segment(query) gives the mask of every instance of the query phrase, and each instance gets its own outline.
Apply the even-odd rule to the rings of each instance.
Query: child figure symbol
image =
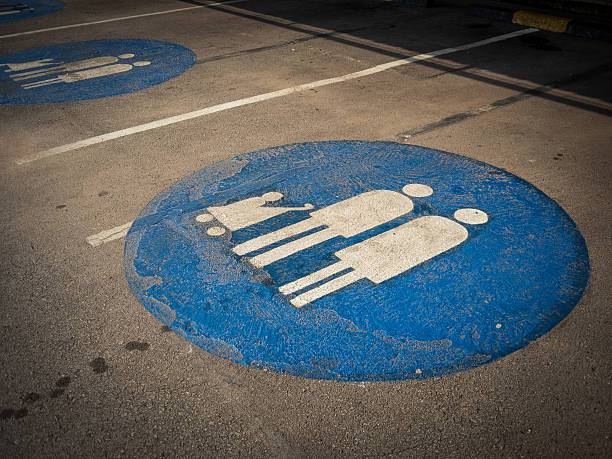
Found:
[[[223,206],[215,206],[206,208],[209,213],[200,214],[195,218],[199,222],[207,222],[211,221],[215,218],[222,224],[230,230],[235,231],[285,213],[291,211],[296,211],[309,210],[315,207],[311,204],[306,204],[302,207],[265,207],[266,203],[281,200],[284,194],[277,192],[269,192],[260,196],[249,198]],[[215,226],[208,229],[207,233],[212,236],[218,236],[225,233],[225,229],[221,227]]]
[[[127,53],[116,56],[104,56],[65,63],[56,62],[52,59],[43,59],[22,63],[13,63],[3,64],[9,67],[5,72],[25,89],[31,89],[61,83],[70,83],[122,73],[137,67],[150,65],[151,61],[138,61],[130,63],[117,63],[122,59],[132,59],[135,55],[131,53]],[[48,76],[52,78],[39,80]],[[36,80],[28,82],[28,80]]]

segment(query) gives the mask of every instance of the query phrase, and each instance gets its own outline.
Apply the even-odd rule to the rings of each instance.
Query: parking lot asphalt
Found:
[[[612,448],[611,274],[608,267],[611,237],[612,44],[468,16],[464,7],[419,8],[382,2],[246,0],[221,5],[171,0],[117,2],[66,0],[66,7],[51,14],[0,24],[0,58],[36,48],[93,40],[134,39],[170,42],[191,50],[196,60],[188,70],[156,85],[112,96],[53,103],[4,104],[0,107],[1,229],[0,441],[5,457],[263,456],[286,457],[367,456],[466,457],[607,457]],[[488,163],[526,180],[555,200],[572,218],[586,241],[592,270],[582,299],[559,325],[521,349],[491,363],[443,377],[400,381],[346,383],[305,378],[249,368],[210,354],[173,332],[150,314],[130,291],[123,271],[124,231],[151,199],[184,176],[242,153],[281,145],[324,140],[386,140],[443,150]],[[118,235],[94,246],[86,238],[114,229]],[[383,68],[382,64],[429,53],[426,57]]]

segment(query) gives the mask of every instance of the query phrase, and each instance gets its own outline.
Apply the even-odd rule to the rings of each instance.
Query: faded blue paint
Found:
[[[585,242],[573,222],[560,206],[524,180],[490,165],[445,152],[397,143],[337,141],[290,145],[250,153],[204,168],[161,193],[145,207],[127,235],[125,250],[125,271],[130,288],[146,308],[181,335],[211,353],[245,365],[304,377],[346,381],[412,379],[448,374],[490,362],[520,348],[550,330],[566,316],[579,301],[589,278],[589,262]],[[220,237],[207,236],[204,224],[194,220],[204,209],[272,191],[282,192],[285,198],[269,205],[296,206],[311,202],[317,209],[371,190],[400,190],[407,183],[428,184],[435,192],[427,198],[412,198],[416,206],[411,214],[349,239],[338,237],[258,270],[230,250],[235,244],[309,217],[305,212],[291,212]],[[464,207],[480,208],[490,216],[488,224],[470,227],[467,242],[377,286],[365,278],[298,310],[276,288],[337,261],[334,252],[422,215],[438,215],[452,218],[455,209]]]
[[[65,8],[65,4],[63,2],[56,0],[0,0],[0,23],[22,20],[31,18],[51,13]]]
[[[110,39],[67,43],[24,51],[0,57],[0,104],[11,105],[21,105],[79,101],[119,95],[134,92],[157,85],[182,74],[194,65],[197,56],[190,50],[177,44],[153,40],[129,39]],[[46,74],[54,65],[41,65],[30,69],[15,71],[7,64],[20,64],[47,59],[46,63],[55,63],[59,66],[84,60],[106,57],[117,58],[113,64],[128,64],[133,67],[125,72],[70,82],[63,81],[39,87],[24,87],[24,85],[41,83],[68,74],[74,74],[75,70],[67,71],[56,70]],[[151,62],[147,66],[138,66],[138,62]],[[38,76],[33,73],[27,76],[25,72],[39,72]],[[135,56],[127,58],[118,58],[130,54]],[[92,67],[99,69],[106,66]],[[18,73],[23,79],[18,79]]]

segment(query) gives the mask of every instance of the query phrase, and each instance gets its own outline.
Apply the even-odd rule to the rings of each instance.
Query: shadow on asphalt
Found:
[[[252,48],[199,60],[199,64],[263,51],[322,38],[331,41],[398,59],[485,39],[523,28],[509,24],[492,22],[467,15],[467,9],[455,7],[424,8],[400,6],[377,0],[342,0],[334,1],[310,0],[306,2],[286,1],[246,2],[233,5],[215,5],[208,8],[303,34],[303,36],[290,41],[269,46]],[[417,65],[433,68],[443,74],[450,73],[467,78],[601,114],[611,116],[612,90],[601,85],[579,83],[612,73],[612,59],[594,66],[586,66],[578,73],[564,72],[561,63],[566,56],[563,47],[585,39],[562,36],[544,32],[520,37],[488,46],[489,52],[485,60],[480,51],[454,53],[441,60],[420,61]],[[490,50],[495,46],[504,48],[491,60]],[[194,0],[179,0],[187,4],[204,5],[208,2]],[[563,89],[565,94],[549,93],[555,88]],[[555,70],[554,74],[541,71],[547,68]],[[400,66],[396,71],[406,71]]]

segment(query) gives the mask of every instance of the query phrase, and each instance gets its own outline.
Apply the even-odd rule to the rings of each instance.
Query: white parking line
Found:
[[[122,238],[127,234],[130,228],[134,221],[129,222],[114,228],[107,230],[101,232],[87,237],[86,240],[91,246],[95,247],[107,242]]]
[[[106,23],[125,20],[159,15],[173,13],[214,6],[238,3],[248,1],[246,0],[230,0],[226,2],[209,3],[205,5],[201,5],[169,10],[122,17],[96,21],[60,26],[34,30],[4,35],[0,35],[0,39],[8,38],[41,33],[46,32],[93,25]]]
[[[168,118],[103,135],[94,137],[36,154],[18,161],[18,164],[23,164],[47,157],[109,140],[171,124],[228,109],[278,97],[288,94],[352,79],[380,72],[397,66],[419,61],[442,55],[473,48],[527,34],[537,32],[537,29],[526,29],[452,48],[447,48],[437,51],[391,62],[339,77],[321,80],[315,82],[265,94],[222,104],[193,112]],[[87,242],[94,247],[122,238],[127,234],[134,221],[121,225],[85,238]]]
[[[536,32],[539,30],[531,28],[517,31],[459,46],[447,48],[390,62],[341,76],[320,80],[259,95],[228,102],[186,113],[123,129],[92,137],[32,154],[15,161],[19,166],[63,153],[138,133],[170,125],[211,114],[284,96],[316,88],[359,78],[382,72],[406,64],[430,59],[439,56],[475,48],[497,42]]]

